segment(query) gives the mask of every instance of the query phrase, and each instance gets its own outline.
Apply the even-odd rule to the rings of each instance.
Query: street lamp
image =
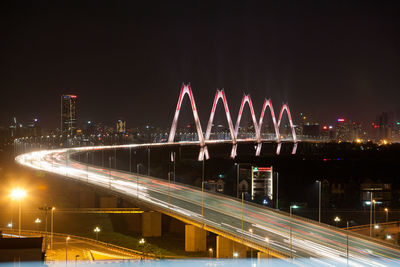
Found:
[[[142,248],[142,257],[144,260],[144,247],[145,241],[142,237],[139,241],[139,244]]]
[[[253,238],[253,229],[250,228],[249,230],[251,237],[252,240]],[[253,250],[251,246],[251,260],[252,258]]]
[[[209,248],[208,252],[209,250],[209,257],[212,258],[213,256],[213,248]]]
[[[37,230],[39,230],[39,225],[41,222],[40,218],[35,218],[37,219],[33,222],[35,222],[37,226]]]
[[[373,202],[373,214],[374,220],[373,218],[374,224],[375,226],[376,222],[376,200],[375,199],[371,202]]]
[[[11,230],[13,225],[11,222],[7,224],[7,228],[8,226]]]
[[[10,196],[12,200],[17,200],[19,205],[19,237],[21,237],[21,200],[26,197],[26,192],[24,189],[20,188],[16,188],[12,190]]]
[[[386,214],[386,224],[388,221],[388,210],[389,212],[388,208],[385,208],[384,210]]]
[[[93,231],[95,232],[96,236],[96,241],[98,241],[98,235],[101,230],[98,226],[96,226]]]
[[[54,207],[52,207],[51,210],[51,238],[50,242],[51,240],[51,243],[50,247],[52,251],[53,248],[53,237],[54,221],[54,212],[56,208]]]
[[[315,181],[318,183],[318,189],[319,195],[318,193],[319,204],[318,213],[319,211],[318,216],[318,220],[320,224],[321,220],[321,181],[319,180]]]
[[[338,224],[341,220],[337,215],[334,219],[336,227],[338,226]]]
[[[290,258],[293,258],[292,249],[292,209],[296,209],[300,207],[296,205],[291,205],[290,208]]]
[[[70,239],[70,238],[68,235],[66,238],[66,256],[65,261],[66,259],[66,264],[67,266],[68,254],[68,242]]]
[[[238,252],[233,252],[233,256],[235,259],[238,258],[239,254],[238,256]]]
[[[270,241],[268,237],[265,237],[265,241],[267,244],[267,249],[268,253],[267,257],[269,260],[269,253],[270,255],[269,250],[269,241]]]

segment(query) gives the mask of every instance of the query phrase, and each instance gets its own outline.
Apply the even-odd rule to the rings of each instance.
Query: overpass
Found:
[[[151,147],[174,145],[178,143],[90,147],[85,147],[40,151],[19,155],[15,160],[20,164],[28,167],[53,173],[114,192],[125,198],[142,203],[153,210],[169,215],[193,226],[196,230],[191,232],[194,240],[201,240],[206,230],[217,234],[217,255],[227,247],[235,255],[242,256],[246,246],[266,254],[288,259],[299,265],[314,263],[319,266],[324,265],[379,266],[396,265],[400,264],[400,250],[398,246],[333,227],[289,214],[222,195],[203,191],[201,189],[148,176],[90,165],[86,165],[71,159],[71,155],[76,153],[109,149]]]

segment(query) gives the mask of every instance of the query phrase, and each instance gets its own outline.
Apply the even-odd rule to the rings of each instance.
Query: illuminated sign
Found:
[[[266,197],[271,200],[273,199],[273,174],[272,167],[260,167],[254,166],[252,167],[251,190],[251,196],[252,200],[259,197],[263,198]]]

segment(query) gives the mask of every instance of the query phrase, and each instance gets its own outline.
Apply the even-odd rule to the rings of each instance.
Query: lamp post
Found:
[[[265,237],[265,241],[267,244],[267,252],[268,252],[267,257],[269,260],[269,253],[270,255],[269,248],[269,238],[267,237]]]
[[[291,205],[290,208],[290,258],[293,258],[292,249],[292,209],[295,209],[299,207],[300,206],[295,205]]]
[[[277,185],[276,198],[276,209],[279,209],[279,174],[277,171],[277,177],[276,175],[277,179],[277,183],[276,187]]]
[[[204,178],[205,162],[205,158],[203,155],[202,166],[202,209],[203,225],[204,223],[204,216],[203,218],[204,212]]]
[[[171,176],[171,172],[168,172],[168,206],[170,206],[170,184]]]
[[[237,185],[236,183],[237,193],[237,198],[239,198],[239,182],[240,176],[239,178],[240,174],[240,165],[239,163],[235,163],[237,171],[236,175]]]
[[[373,220],[375,226],[376,224],[376,201],[374,198],[373,203]]]
[[[147,175],[150,176],[150,163],[151,165],[150,160],[150,147],[148,147],[148,171]]]
[[[385,208],[384,210],[386,214],[386,224],[388,221],[388,210],[389,212],[388,208]]]
[[[20,188],[16,188],[12,190],[10,195],[13,200],[17,200],[18,201],[19,209],[19,223],[18,234],[20,238],[21,236],[21,203],[22,199],[26,196],[26,192],[24,189]]]
[[[347,264],[348,266],[349,256],[349,233],[348,235],[349,227],[349,223],[347,220],[346,224],[347,228],[345,229],[347,230],[346,233],[346,252]]]
[[[55,207],[52,207],[51,210],[51,241],[50,239],[51,243],[51,251],[53,248],[53,238],[54,222],[54,215]]]
[[[338,226],[338,224],[341,220],[337,215],[334,219],[336,227]]]
[[[68,235],[66,238],[66,256],[65,261],[67,267],[68,253],[68,242],[70,239],[70,238]]]
[[[37,227],[37,232],[39,229],[39,225],[41,222],[40,218],[36,218],[36,220],[34,221]]]
[[[146,258],[145,257],[144,252],[144,247],[145,241],[142,237],[139,241],[139,244],[142,248],[142,259]]]
[[[171,152],[171,160],[173,163],[173,180],[175,183],[176,169],[176,162],[175,164],[176,158],[176,154],[175,152]]]
[[[243,191],[241,195],[242,197],[241,205],[242,211],[241,222],[242,238],[242,244],[243,242],[243,233],[244,223],[243,221],[244,217],[243,219],[244,215],[244,193]]]
[[[253,238],[253,229],[250,228],[249,230],[251,238],[252,240]],[[251,258],[252,261],[252,257],[253,251],[252,246],[250,252],[251,256],[250,254]]]
[[[373,203],[372,205],[373,197],[373,192],[371,192],[370,195],[370,237],[372,237],[372,207]]]
[[[96,236],[96,241],[98,241],[98,235],[101,230],[98,226],[96,226],[93,231],[95,232]]]
[[[136,181],[137,182],[136,185],[137,189],[136,187],[137,191],[137,199],[139,199],[139,185],[138,178],[138,174],[140,174],[140,163],[138,163],[136,169],[137,170]]]
[[[318,212],[318,220],[320,224],[321,220],[321,181],[319,180],[315,181],[318,183],[318,193],[319,191],[318,196],[319,201]]]

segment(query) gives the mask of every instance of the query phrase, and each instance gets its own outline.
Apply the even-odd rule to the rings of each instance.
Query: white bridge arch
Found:
[[[169,143],[175,142],[174,141],[179,115],[183,100],[186,95],[189,97],[192,109],[194,119],[199,140],[200,150],[198,160],[208,159],[209,155],[206,143],[210,138],[211,130],[214,118],[216,107],[220,100],[222,100],[232,141],[232,147],[231,156],[232,158],[236,157],[238,134],[243,111],[245,105],[248,104],[250,110],[255,132],[257,146],[255,154],[259,156],[261,151],[262,145],[261,131],[264,120],[265,112],[268,107],[269,109],[274,127],[275,134],[278,145],[276,152],[278,154],[280,153],[281,145],[281,136],[279,131],[283,115],[285,111],[288,117],[294,144],[292,154],[296,153],[297,143],[297,138],[289,107],[287,103],[283,104],[281,108],[278,120],[276,120],[275,113],[273,108],[271,99],[265,99],[258,124],[255,114],[250,95],[246,94],[243,96],[236,123],[234,128],[224,90],[217,90],[212,107],[205,134],[203,133],[194,98],[190,85],[183,84],[181,90],[178,101],[168,140]]]

